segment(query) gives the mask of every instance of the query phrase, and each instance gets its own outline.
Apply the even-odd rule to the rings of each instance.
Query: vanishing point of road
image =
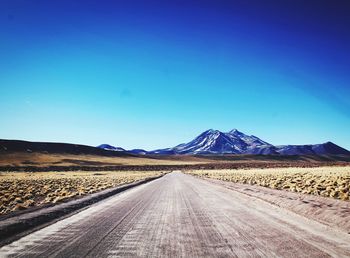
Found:
[[[253,197],[226,188],[221,185],[178,172],[173,172],[153,181],[118,194],[96,204],[78,213],[26,236],[0,249],[0,257],[190,257],[350,257],[350,236],[324,228],[314,222]]]

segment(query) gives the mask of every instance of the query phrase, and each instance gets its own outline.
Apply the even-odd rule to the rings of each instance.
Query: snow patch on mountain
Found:
[[[125,152],[126,150],[120,147],[116,147],[108,144],[102,144],[96,147],[99,148],[106,150],[113,151],[121,151]]]

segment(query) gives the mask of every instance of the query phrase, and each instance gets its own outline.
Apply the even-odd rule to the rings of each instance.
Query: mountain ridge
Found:
[[[47,142],[33,142],[17,140],[10,140],[0,139],[0,153],[27,152],[58,153],[98,155],[109,156],[122,156],[165,155],[224,155],[228,154],[259,155],[320,155],[341,155],[350,156],[349,151],[329,141],[321,144],[291,145],[273,145],[253,135],[247,135],[235,129],[225,133],[218,130],[209,129],[203,132],[189,142],[179,144],[174,147],[148,151],[141,149],[126,150],[120,147],[115,147],[108,144],[102,144],[96,147],[78,144]]]
[[[350,155],[349,151],[329,141],[325,143],[317,144],[293,145],[274,145],[267,142],[254,135],[247,135],[237,129],[233,129],[227,132],[222,132],[218,130],[208,129],[200,134],[192,140],[186,143],[182,143],[174,147],[154,150],[150,151],[133,152],[133,150],[126,152],[145,155],[149,154],[162,155],[210,155],[239,154],[268,155],[337,155]]]

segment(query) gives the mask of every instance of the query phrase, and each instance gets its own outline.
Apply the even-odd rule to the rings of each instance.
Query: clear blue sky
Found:
[[[346,0],[287,0],[175,1],[108,1],[2,0],[0,6],[0,138],[40,141],[68,142],[92,145],[106,143],[127,148],[140,148],[151,149],[174,146],[179,143],[188,141],[203,131],[210,128],[226,131],[235,128],[248,134],[253,134],[273,144],[296,144],[319,143],[329,140],[350,150],[350,2]]]

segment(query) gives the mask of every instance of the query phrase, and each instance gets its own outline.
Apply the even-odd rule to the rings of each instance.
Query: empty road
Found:
[[[0,257],[145,257],[333,257],[350,257],[350,235],[326,227],[315,221],[303,217],[248,195],[224,187],[218,184],[186,175],[180,172],[173,172],[155,181],[133,188],[102,201],[74,215],[24,237],[0,249]]]

